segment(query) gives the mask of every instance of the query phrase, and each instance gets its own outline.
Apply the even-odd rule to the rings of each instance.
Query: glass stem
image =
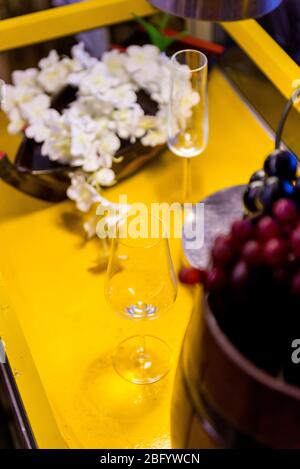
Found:
[[[146,355],[146,340],[145,335],[141,335],[140,337],[141,341],[140,342],[140,346],[137,351],[138,359],[138,361],[140,368],[145,368],[145,363],[147,358]]]
[[[191,158],[183,158],[183,178],[182,199],[183,197],[182,204],[191,202],[191,189],[192,183],[191,162]]]

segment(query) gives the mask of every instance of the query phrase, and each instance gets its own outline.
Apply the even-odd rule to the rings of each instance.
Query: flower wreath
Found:
[[[122,159],[115,154],[120,150],[122,140],[128,140],[131,144],[140,141],[142,145],[152,147],[165,143],[167,138],[167,109],[170,91],[171,60],[154,45],[131,46],[124,52],[114,50],[104,53],[101,60],[91,57],[85,49],[82,42],[72,48],[70,57],[60,57],[56,51],[52,50],[47,57],[39,61],[38,68],[30,68],[24,71],[14,71],[12,75],[12,85],[6,85],[5,102],[2,107],[9,117],[8,131],[13,134],[24,132],[27,137],[34,140],[42,145],[42,155],[53,161],[68,165],[74,168],[70,175],[70,185],[67,191],[67,196],[76,203],[77,209],[88,214],[94,205],[107,202],[101,194],[101,188],[113,185],[117,181],[111,164]],[[192,89],[189,79],[182,81],[178,87],[178,112],[183,121],[190,115],[191,109],[197,102],[199,97]],[[51,107],[51,100],[65,85],[73,85],[78,89],[76,100],[60,113]],[[147,115],[138,102],[137,93],[143,89],[157,105],[158,112],[154,115]],[[96,218],[94,215],[83,224],[89,238],[95,234]]]

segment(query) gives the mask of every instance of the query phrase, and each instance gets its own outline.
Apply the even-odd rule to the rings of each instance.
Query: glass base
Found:
[[[138,384],[148,384],[156,382],[165,376],[170,371],[172,359],[171,351],[169,347],[164,341],[153,336],[145,335],[147,336],[134,336],[124,340],[118,347],[115,352],[113,358],[113,364],[115,369],[120,376],[131,383]]]

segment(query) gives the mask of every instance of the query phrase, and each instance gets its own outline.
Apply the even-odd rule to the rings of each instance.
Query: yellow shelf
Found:
[[[248,20],[246,21],[222,23],[222,26],[245,51],[288,100],[291,96],[293,91],[293,85],[296,80],[300,78],[300,68],[260,25],[256,20]]]
[[[82,31],[133,19],[133,13],[140,16],[152,15],[156,10],[145,0],[89,0],[83,2],[51,9],[0,21],[0,52],[56,38],[73,34]]]
[[[107,305],[104,296],[104,270],[97,268],[100,253],[99,240],[83,243],[79,220],[70,201],[51,205],[21,194],[0,181],[0,268],[25,340],[18,329],[7,326],[13,309],[7,311],[8,318],[0,314],[0,334],[5,340],[12,367],[18,371],[16,379],[39,446],[44,447],[99,448],[170,448],[170,410],[174,372],[183,337],[194,304],[194,291],[181,285],[175,307],[162,318],[144,325],[144,331],[165,339],[173,347],[175,357],[172,371],[168,377],[153,385],[139,386],[126,383],[114,372],[111,363],[111,354],[119,341],[138,332],[139,326],[114,314]],[[210,76],[209,90],[210,108],[210,139],[207,151],[200,157],[193,160],[193,177],[194,197],[198,200],[218,189],[245,182],[253,171],[260,167],[265,156],[273,147],[274,142],[217,69]],[[161,158],[147,166],[143,171],[107,191],[107,196],[115,201],[120,193],[127,194],[129,202],[138,201],[149,203],[156,201],[170,201],[173,189],[179,186],[182,176],[182,160],[166,152]],[[0,147],[13,156],[19,140],[4,134]],[[171,249],[176,268],[181,264],[181,240],[172,240]],[[0,307],[7,303],[6,294],[0,289]],[[4,125],[3,115],[0,124]]]

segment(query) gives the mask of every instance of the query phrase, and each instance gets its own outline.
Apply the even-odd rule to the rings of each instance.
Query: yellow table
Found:
[[[166,378],[155,384],[144,386],[132,385],[121,379],[112,369],[111,354],[116,344],[126,337],[137,333],[137,325],[133,322],[114,315],[105,301],[103,292],[104,272],[96,268],[99,255],[99,240],[84,242],[74,216],[73,204],[68,201],[53,205],[30,198],[0,182],[0,267],[5,285],[0,278],[0,334],[5,340],[8,354],[39,447],[104,448],[170,448],[170,408],[174,371],[183,336],[193,307],[194,290],[180,286],[177,300],[173,309],[162,318],[145,325],[146,331],[163,338],[173,347],[175,358],[173,370]],[[251,172],[260,167],[266,154],[274,147],[271,137],[217,69],[210,76],[209,90],[210,106],[210,140],[207,152],[193,161],[193,178],[194,198],[199,200],[213,191],[232,185],[246,182]],[[119,193],[128,193],[129,202],[169,201],[171,190],[181,182],[181,160],[167,153],[130,179],[106,192],[109,198],[116,200]],[[14,155],[18,141],[6,135],[2,115],[0,149]],[[175,266],[179,266],[181,254],[180,242],[171,241],[171,248]]]

